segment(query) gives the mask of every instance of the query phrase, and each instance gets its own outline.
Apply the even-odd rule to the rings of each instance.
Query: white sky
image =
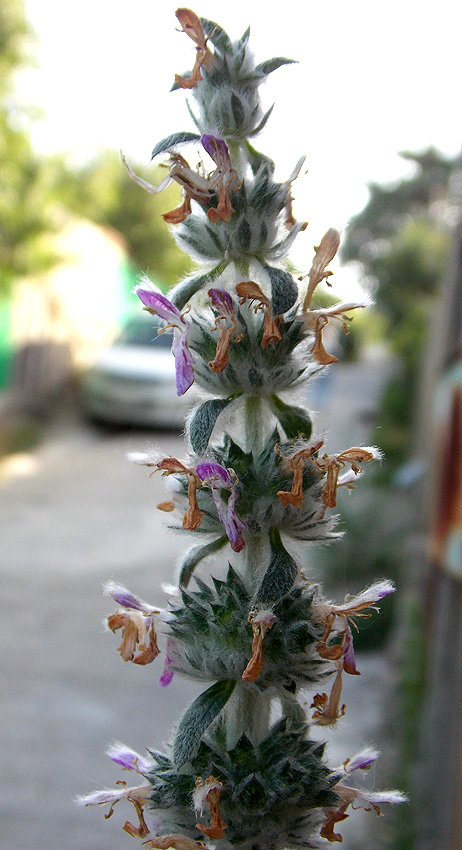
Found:
[[[300,251],[307,252],[306,266],[310,265],[313,247],[330,225],[344,230],[349,218],[363,207],[367,199],[367,181],[389,182],[409,172],[409,166],[396,155],[403,149],[418,150],[432,144],[452,156],[462,147],[462,95],[460,29],[454,0],[425,3],[415,0],[350,0],[288,0],[278,5],[260,0],[200,0],[194,11],[221,24],[234,40],[251,24],[251,45],[259,62],[278,54],[299,60],[299,64],[274,71],[265,87],[264,102],[277,102],[271,119],[256,145],[276,160],[279,178],[287,177],[300,155],[306,154],[308,172],[294,187],[298,217],[310,220],[310,228],[300,236],[296,260],[300,262]],[[119,3],[112,0],[83,0],[71,5],[53,0],[26,0],[26,12],[39,37],[39,68],[26,74],[21,85],[26,97],[44,111],[44,117],[33,129],[33,137],[40,150],[72,151],[79,161],[101,148],[123,149],[130,161],[148,163],[153,145],[172,131],[194,129],[185,108],[183,92],[168,93],[174,75],[192,68],[195,47],[185,34],[178,34],[174,0],[131,0]]]

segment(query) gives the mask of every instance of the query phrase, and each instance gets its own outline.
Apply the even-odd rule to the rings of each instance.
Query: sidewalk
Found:
[[[101,584],[109,577],[126,584],[142,597],[163,604],[157,590],[161,583],[172,580],[172,567],[184,545],[183,538],[164,529],[154,506],[164,496],[162,479],[126,462],[125,451],[145,450],[152,442],[169,454],[182,454],[183,440],[176,434],[121,433],[103,436],[71,419],[60,422],[52,438],[29,456],[27,462],[0,477],[2,540],[0,571],[4,590],[2,663],[7,684],[1,694],[3,743],[0,777],[0,803],[2,810],[2,849],[67,850],[135,848],[133,841],[121,828],[129,811],[121,805],[107,824],[100,809],[78,809],[73,802],[75,795],[114,784],[121,774],[104,755],[105,748],[117,739],[142,752],[148,746],[161,748],[186,706],[202,688],[177,676],[166,690],[156,684],[162,670],[161,657],[146,669],[123,663],[117,653],[118,637],[104,631],[102,622],[112,605],[101,593]],[[381,731],[394,681],[394,672],[385,652],[367,654],[357,660],[361,677],[345,677],[346,716],[330,736],[329,761],[335,766],[367,745],[381,746]],[[374,850],[392,850],[388,840],[392,820],[388,810],[380,820],[373,813],[355,812],[341,827],[344,850],[370,850],[370,836],[374,836]],[[378,764],[377,775],[367,776],[368,787],[384,787]],[[315,731],[323,739],[323,729]]]

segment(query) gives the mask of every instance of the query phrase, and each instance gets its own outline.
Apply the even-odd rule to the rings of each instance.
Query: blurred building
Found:
[[[55,238],[53,248],[57,255],[63,258],[52,270],[41,276],[17,281],[11,296],[0,300],[0,390],[8,389],[27,398],[33,404],[59,388],[70,376],[73,370],[91,361],[100,349],[111,341],[134,301],[131,291],[136,280],[136,271],[129,259],[122,238],[115,231],[97,226],[86,220],[70,220]]]

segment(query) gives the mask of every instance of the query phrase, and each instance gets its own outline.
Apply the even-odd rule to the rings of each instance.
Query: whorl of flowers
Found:
[[[303,389],[313,376],[338,360],[324,345],[323,329],[337,320],[345,330],[361,303],[340,303],[323,310],[314,305],[318,285],[332,274],[328,266],[337,253],[341,236],[331,228],[319,242],[308,273],[297,281],[285,260],[295,238],[307,225],[294,219],[291,190],[304,161],[300,159],[284,183],[274,180],[274,163],[250,143],[271,116],[262,112],[258,88],[268,75],[292,61],[281,56],[256,64],[248,46],[249,30],[234,43],[220,26],[183,7],[176,12],[181,29],[195,45],[193,68],[175,76],[173,90],[189,91],[195,131],[181,131],[161,140],[153,149],[153,159],[167,159],[168,174],[158,187],[138,177],[124,159],[130,177],[149,193],[158,193],[173,181],[182,188],[182,204],[164,215],[178,242],[203,268],[177,285],[167,297],[144,278],[134,291],[145,309],[165,323],[160,332],[171,332],[178,395],[184,395],[195,382],[205,394],[187,421],[188,455],[183,459],[144,454],[131,459],[168,478],[171,493],[158,507],[169,514],[172,524],[196,541],[185,553],[169,612],[144,601],[122,586],[109,583],[105,588],[118,607],[108,618],[108,629],[121,632],[120,657],[141,666],[160,663],[160,685],[167,686],[176,672],[207,684],[205,691],[185,710],[169,752],[142,756],[122,744],[114,744],[107,753],[118,766],[142,776],[142,783],[93,793],[79,799],[83,805],[109,805],[108,818],[118,802],[133,805],[137,822],[125,821],[124,830],[150,848],[269,850],[318,847],[325,841],[342,841],[336,827],[358,806],[380,813],[382,805],[403,802],[400,792],[372,792],[350,785],[350,773],[373,765],[378,753],[367,749],[335,769],[324,761],[324,745],[310,740],[310,722],[328,729],[343,718],[342,676],[358,674],[352,628],[395,589],[386,579],[339,603],[326,601],[319,586],[307,580],[293,551],[292,542],[334,540],[338,487],[353,487],[366,465],[381,455],[371,446],[341,446],[333,453],[325,452],[322,440],[313,435],[309,411],[294,402],[293,390]],[[308,718],[300,696],[300,688],[313,690]],[[207,559],[214,555],[214,575],[207,580]]]

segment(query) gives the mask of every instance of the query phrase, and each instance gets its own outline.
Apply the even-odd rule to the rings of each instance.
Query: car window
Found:
[[[143,314],[139,317],[133,317],[127,320],[119,335],[116,340],[116,344],[123,345],[155,346],[163,348],[171,348],[172,338],[171,332],[162,333],[158,333],[158,330],[162,330],[163,324],[157,321],[155,317],[150,316],[145,319]]]

